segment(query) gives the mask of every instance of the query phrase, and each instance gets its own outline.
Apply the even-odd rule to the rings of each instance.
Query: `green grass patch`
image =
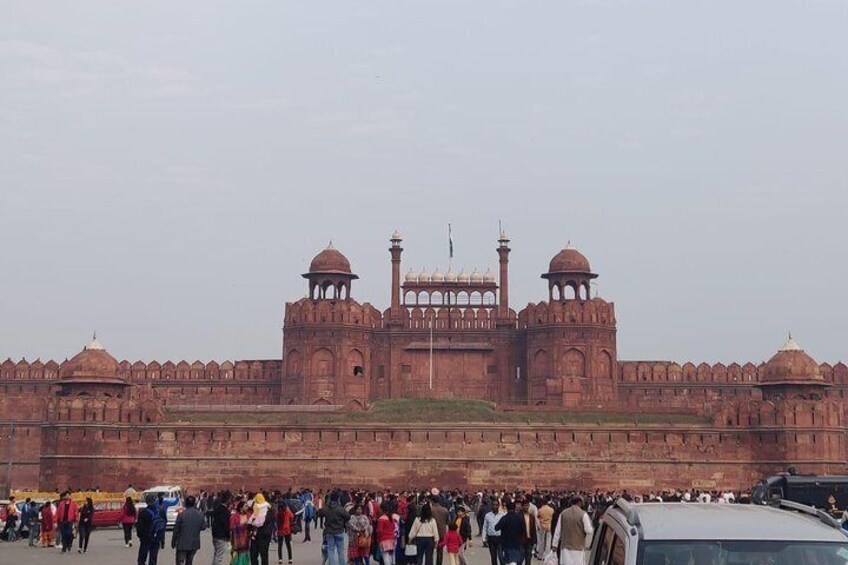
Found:
[[[645,425],[690,424],[710,424],[710,419],[689,414],[616,413],[563,409],[539,411],[499,411],[493,403],[473,400],[453,399],[393,399],[374,402],[368,411],[360,412],[253,412],[249,411],[242,413],[210,411],[171,411],[166,409],[166,422],[253,424],[330,424],[361,423],[365,424],[442,423],[591,424]]]

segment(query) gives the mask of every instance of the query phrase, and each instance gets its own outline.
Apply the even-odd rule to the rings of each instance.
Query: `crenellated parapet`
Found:
[[[684,383],[699,384],[754,384],[759,382],[761,373],[764,363],[756,364],[749,362],[744,364],[732,363],[728,365],[717,363],[712,365],[705,363],[696,364],[689,362],[682,365],[674,362],[662,361],[620,361],[620,382],[625,383],[664,383],[677,384]]]
[[[51,360],[45,363],[38,359],[31,363],[23,359],[16,362],[10,359],[6,359],[0,366],[0,381],[49,381],[58,379],[59,373],[59,364]]]
[[[614,308],[614,303],[596,297],[585,301],[574,300],[531,303],[518,313],[518,325],[520,329],[528,329],[537,327],[554,325],[561,326],[597,326],[615,329],[616,323]]]
[[[78,423],[91,422],[135,424],[145,424],[158,423],[164,421],[164,417],[160,403],[154,398],[132,399],[102,398],[89,398],[77,397],[75,398],[56,398],[49,401],[46,407],[46,422],[50,424],[63,423]]]
[[[284,322],[284,328],[294,328],[299,326],[330,325],[336,324],[340,325],[357,326],[367,329],[380,328],[382,324],[382,314],[369,303],[360,304],[354,300],[315,300],[304,298],[295,302],[286,304]]]

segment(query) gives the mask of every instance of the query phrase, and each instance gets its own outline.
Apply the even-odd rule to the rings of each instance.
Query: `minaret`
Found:
[[[391,319],[398,319],[400,316],[400,297],[401,263],[401,256],[403,249],[401,246],[402,238],[399,232],[395,230],[390,239],[391,245],[390,249],[392,266],[391,309]]]
[[[506,234],[502,229],[500,235],[498,242],[499,245],[497,250],[499,257],[500,275],[499,292],[499,304],[498,319],[505,320],[509,318],[508,280],[508,257],[511,250],[508,245],[510,241]]]

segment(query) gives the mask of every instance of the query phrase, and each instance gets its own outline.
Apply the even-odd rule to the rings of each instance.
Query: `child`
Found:
[[[458,565],[458,559],[460,548],[464,542],[458,531],[458,527],[455,521],[448,524],[448,531],[447,531],[444,539],[444,543],[448,553],[450,565]]]

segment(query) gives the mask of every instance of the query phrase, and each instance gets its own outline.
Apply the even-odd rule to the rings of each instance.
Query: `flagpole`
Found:
[[[431,316],[429,327],[430,331],[429,354],[429,387],[431,391],[433,387],[433,321]]]

